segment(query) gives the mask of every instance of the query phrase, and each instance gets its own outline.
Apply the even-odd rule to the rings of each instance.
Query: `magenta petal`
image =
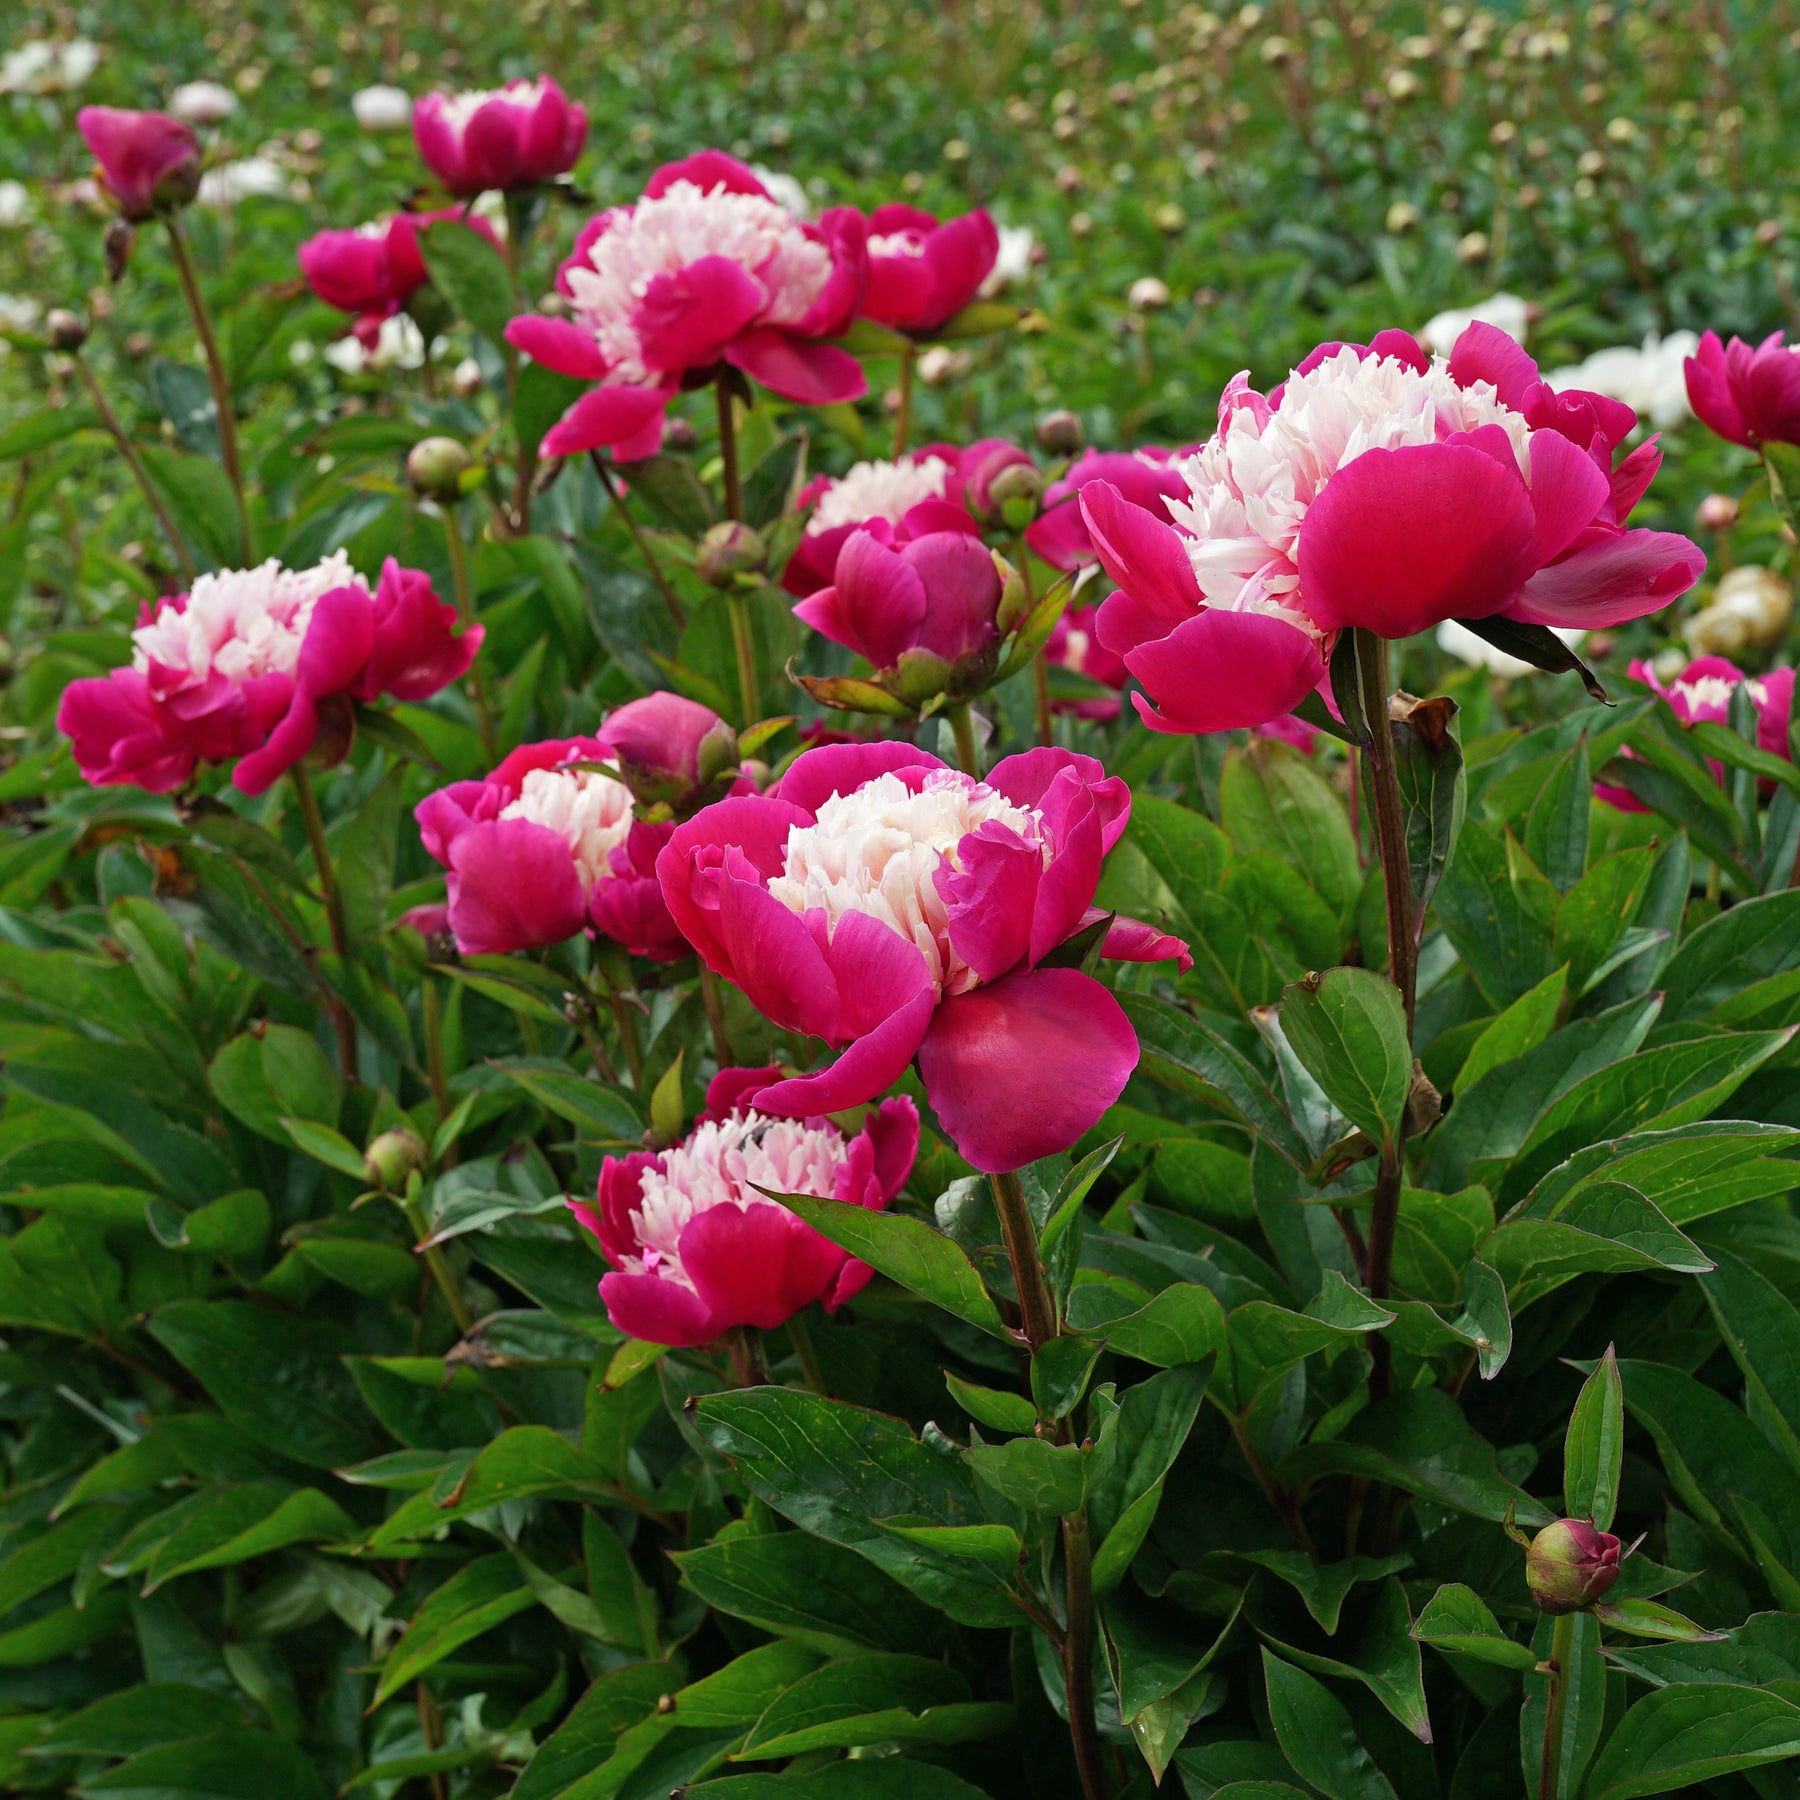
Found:
[[[917,768],[923,772],[945,768],[939,758],[910,744],[892,739],[863,744],[824,745],[804,752],[790,766],[773,792],[784,802],[815,816],[820,806],[834,795],[845,795],[885,773]]]
[[[899,1192],[909,1177],[916,1159],[920,1138],[920,1122],[916,1106],[910,1097],[901,1096],[884,1101],[878,1109],[868,1115],[863,1131],[872,1148],[874,1173],[882,1204],[892,1200]]]
[[[727,963],[726,971],[760,1012],[782,1027],[826,1038],[838,1037],[841,1012],[839,985],[828,960],[801,917],[772,896],[765,887],[728,869],[719,885],[715,929]],[[682,915],[671,907],[679,924]]]
[[[545,367],[557,372],[587,380],[602,380],[608,371],[607,360],[593,337],[571,321],[538,314],[528,314],[513,318],[505,328],[506,341]]]
[[[1702,336],[1695,356],[1684,360],[1684,371],[1690,403],[1697,417],[1714,432],[1729,441],[1747,446],[1752,445],[1753,439],[1729,378],[1724,348],[1716,333],[1709,330]]]
[[[1658,610],[1694,586],[1706,564],[1700,547],[1678,534],[1635,529],[1584,548],[1530,577],[1504,615],[1525,623],[1593,629],[1619,624]]]
[[[765,302],[763,286],[735,260],[712,254],[676,270],[650,277],[632,319],[641,341],[643,364],[654,373],[675,374],[716,363],[725,346],[754,318]]]
[[[1319,645],[1301,628],[1268,614],[1208,610],[1176,627],[1166,638],[1140,645],[1126,654],[1126,665],[1161,711],[1153,716],[1138,699],[1140,713],[1154,729],[1195,733],[1253,727],[1289,713],[1317,686],[1327,667]]]
[[[1110,851],[1126,828],[1130,813],[1130,791],[1122,778],[1106,776],[1103,764],[1098,759],[1054,746],[1041,746],[1003,758],[986,776],[985,783],[1022,807],[1039,808],[1065,771],[1072,772],[1081,785],[1091,791],[1100,813],[1103,849]]]
[[[936,1005],[936,994],[928,984],[874,1029],[850,1045],[830,1066],[814,1074],[792,1078],[758,1091],[751,1100],[757,1110],[783,1117],[806,1117],[860,1106],[882,1094],[905,1071],[931,1024]]]
[[[1046,873],[1041,850],[998,821],[991,821],[963,837],[957,851],[961,869],[940,868],[936,877],[937,892],[945,904],[950,942],[955,951],[985,983],[996,980],[1026,959],[1031,950],[1032,922],[1037,908],[1039,884]]]
[[[902,652],[915,645],[927,613],[927,586],[910,562],[867,531],[854,531],[839,550],[834,580],[836,616],[846,631],[841,637],[817,623],[817,628],[862,656],[878,671],[893,668]],[[815,613],[827,610],[815,604]]]
[[[1077,930],[1099,883],[1103,853],[1100,813],[1094,793],[1068,774],[1060,778],[1046,797],[1043,812],[1057,848],[1040,881],[1030,935],[1030,963],[1034,966]]]
[[[726,1202],[694,1216],[681,1233],[679,1249],[683,1271],[710,1313],[716,1331],[747,1324],[767,1331],[780,1325],[826,1291],[846,1259],[846,1252],[773,1201],[741,1207]]]
[[[1469,443],[1446,443],[1368,450],[1337,470],[1311,505],[1300,530],[1297,556],[1306,610],[1325,628],[1364,627],[1390,639],[1409,636],[1454,617],[1482,617],[1503,605],[1535,568],[1536,523],[1529,492],[1517,471]]]
[[[706,1094],[706,1116],[718,1119],[727,1117],[742,1104],[747,1106],[749,1095],[779,1078],[780,1070],[773,1064],[757,1067],[727,1067],[720,1070],[709,1083]]]
[[[725,360],[776,394],[802,404],[821,405],[858,400],[867,393],[867,383],[861,365],[853,355],[828,343],[795,337],[776,328],[765,326],[743,333],[725,353]]]
[[[722,1327],[696,1293],[679,1281],[654,1275],[613,1272],[603,1275],[598,1289],[612,1324],[630,1337],[680,1348],[700,1347],[718,1335]]]
[[[645,198],[656,199],[678,182],[687,182],[706,193],[721,189],[726,192],[771,198],[762,182],[746,164],[724,152],[708,149],[660,167],[652,174],[644,189]]]
[[[1097,480],[1080,489],[1079,501],[1093,549],[1106,573],[1144,608],[1171,622],[1192,617],[1201,605],[1200,589],[1179,532],[1144,509],[1127,501],[1109,481]]]
[[[1536,519],[1537,537],[1534,558],[1540,566],[1563,554],[1611,500],[1611,483],[1589,453],[1554,431],[1534,432],[1530,441],[1531,501]]]
[[[587,900],[574,868],[572,853],[560,833],[525,819],[481,821],[462,832],[450,846],[449,926],[463,954],[507,953],[559,943],[581,931],[587,921]]]
[[[621,384],[598,387],[583,395],[545,436],[539,451],[545,458],[570,455],[611,446],[625,447],[628,441],[661,420],[670,396],[666,389]]]
[[[1192,967],[1193,957],[1186,942],[1139,920],[1122,915],[1116,917],[1108,930],[1101,949],[1102,957],[1110,960],[1141,962],[1173,960],[1178,963],[1178,972],[1185,973]]]
[[[935,329],[972,301],[996,262],[1000,243],[997,229],[985,208],[951,219],[926,237],[921,259],[929,271],[932,283],[932,303],[929,317],[923,322],[926,329]]]
[[[862,315],[899,331],[942,322],[931,317],[935,285],[932,273],[922,256],[877,254],[868,257],[866,281],[859,310]]]
[[[1495,325],[1477,321],[1465,328],[1454,346],[1448,363],[1453,381],[1465,388],[1478,380],[1492,384],[1502,405],[1519,411],[1527,394],[1539,383],[1539,372],[1536,362],[1515,339]]]
[[[1138,1061],[1138,1040],[1116,999],[1099,983],[1073,969],[1038,969],[942,1002],[918,1054],[920,1073],[938,1120],[965,1159],[984,1172],[1007,1171],[1070,1148],[1118,1098]]]

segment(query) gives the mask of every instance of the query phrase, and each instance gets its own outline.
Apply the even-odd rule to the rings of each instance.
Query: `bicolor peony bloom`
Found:
[[[859,311],[863,316],[901,332],[928,337],[976,299],[994,267],[1000,248],[999,231],[984,208],[941,223],[934,215],[903,204],[889,204],[877,209],[867,217],[867,281]]]
[[[740,1326],[774,1329],[818,1299],[832,1312],[866,1286],[872,1272],[767,1195],[811,1195],[881,1211],[910,1176],[919,1143],[919,1117],[909,1098],[890,1099],[868,1113],[854,1135],[822,1116],[776,1117],[754,1109],[754,1093],[777,1079],[778,1069],[721,1070],[708,1088],[708,1109],[683,1141],[664,1152],[605,1159],[594,1205],[571,1203],[581,1223],[596,1236],[612,1268],[599,1287],[613,1326],[635,1338],[681,1347],[701,1346]]]
[[[450,95],[434,92],[417,101],[412,118],[415,140],[424,162],[452,194],[465,198],[489,190],[511,190],[536,186],[568,171],[578,159],[586,139],[587,123],[584,107],[569,100],[554,80],[541,76],[535,80],[516,80],[499,89]]]
[[[853,208],[829,209],[814,223],[800,221],[778,204],[745,165],[715,150],[658,169],[638,202],[603,213],[585,225],[556,279],[571,316],[525,315],[507,326],[508,342],[551,369],[596,383],[544,437],[542,454],[555,457],[608,447],[623,461],[648,457],[660,446],[665,408],[679,388],[703,383],[728,364],[787,399],[813,404],[859,399],[867,390],[861,367],[846,351],[823,341],[844,331],[854,312],[864,276],[863,221]]]
[[[1696,417],[1722,438],[1753,449],[1766,442],[1800,443],[1800,345],[1786,345],[1782,331],[1776,331],[1754,346],[1734,336],[1726,346],[1710,329],[1701,336],[1696,352],[1684,364],[1689,399]]]
[[[1096,555],[1079,502],[1080,490],[1096,479],[1107,481],[1129,502],[1146,510],[1159,520],[1167,519],[1162,497],[1184,497],[1189,490],[1179,471],[1178,458],[1190,453],[1149,446],[1131,452],[1105,452],[1089,449],[1071,463],[1064,475],[1045,490],[1041,515],[1026,531],[1026,542],[1035,554],[1053,567],[1066,572],[1094,559]]]
[[[1663,699],[1682,723],[1726,723],[1738,686],[1745,685],[1756,714],[1756,747],[1767,753],[1792,761],[1790,733],[1796,672],[1792,667],[1777,669],[1762,677],[1751,677],[1722,657],[1707,655],[1692,659],[1676,678],[1665,685],[1650,664],[1638,659],[1631,664],[1629,674]],[[1649,809],[1624,786],[1596,783],[1596,795],[1621,811],[1642,812]],[[1724,782],[1723,768],[1708,758],[1716,780]]]
[[[1005,1171],[1070,1147],[1118,1097],[1138,1061],[1137,1038],[1116,999],[1087,973],[1050,961],[1063,944],[1103,916],[1091,908],[1103,857],[1126,828],[1130,794],[1093,759],[1048,747],[1007,758],[979,781],[902,742],[821,747],[801,754],[769,794],[723,800],[677,828],[657,862],[664,893],[677,924],[711,970],[732,980],[775,1025],[822,1039],[844,1053],[821,1072],[773,1082],[748,1096],[760,1112],[795,1118],[861,1105],[883,1092],[914,1059],[939,1122],[965,1158],[984,1171]],[[1101,953],[1132,960],[1187,959],[1185,946],[1139,923],[1116,920]]]
[[[448,926],[464,954],[500,953],[548,946],[589,928],[639,954],[670,961],[687,949],[660,894],[655,859],[675,829],[669,811],[690,799],[716,796],[738,762],[735,735],[711,710],[677,695],[659,693],[619,708],[605,720],[601,735],[521,745],[484,779],[456,783],[428,795],[415,811],[426,850],[449,871]],[[649,806],[661,806],[659,818],[641,816]]]
[[[457,633],[455,610],[439,601],[425,574],[388,559],[373,590],[340,550],[311,569],[291,571],[272,560],[252,569],[201,575],[189,591],[148,608],[132,636],[133,661],[109,676],[70,683],[59,708],[58,725],[71,739],[78,768],[95,785],[131,784],[161,793],[183,785],[200,762],[236,761],[232,782],[240,791],[256,796],[318,745],[341,756],[353,731],[350,702],[426,699],[466,673],[483,639],[481,625]]]
[[[417,240],[422,229],[441,219],[459,219],[495,242],[492,229],[485,221],[472,217],[464,220],[460,208],[421,214],[400,214],[385,223],[322,231],[301,245],[297,255],[301,272],[318,298],[337,309],[354,315],[353,332],[366,351],[374,352],[382,322],[401,311],[430,277]]]
[[[951,445],[932,445],[897,459],[857,462],[842,477],[817,476],[799,496],[799,505],[813,507],[801,538],[782,575],[782,586],[801,599],[832,584],[840,550],[856,530],[880,520],[892,529],[891,543],[900,543],[930,531],[977,531],[961,501],[960,452]]]
[[[126,220],[139,221],[188,205],[198,192],[201,178],[201,147],[191,126],[165,113],[93,106],[82,108],[76,117],[79,131],[98,164],[99,178]]]
[[[1324,679],[1337,631],[1356,626],[1396,639],[1453,619],[1500,616],[1522,624],[1600,628],[1656,611],[1694,584],[1705,558],[1686,537],[1624,526],[1661,462],[1653,441],[1614,464],[1615,451],[1637,422],[1631,409],[1596,394],[1550,390],[1527,353],[1495,326],[1468,327],[1448,361],[1428,358],[1408,332],[1382,332],[1370,346],[1323,344],[1266,398],[1236,376],[1222,395],[1216,434],[1179,468],[1189,493],[1166,501],[1167,525],[1102,481],[1090,482],[1079,498],[1100,563],[1121,589],[1102,606],[1098,630],[1148,692],[1133,701],[1154,730],[1202,732],[1256,725],[1294,709]]]

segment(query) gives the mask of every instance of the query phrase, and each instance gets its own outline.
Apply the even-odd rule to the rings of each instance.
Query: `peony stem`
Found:
[[[426,1049],[428,1082],[438,1109],[440,1123],[449,1116],[453,1108],[446,1072],[442,1038],[443,1025],[438,979],[427,972],[421,983],[422,1022]]]
[[[641,1092],[644,1084],[644,1066],[643,1053],[629,1002],[616,991],[610,991],[611,1006],[634,1092]]]
[[[756,668],[755,645],[747,595],[732,588],[726,591],[725,598],[730,620],[735,652],[742,713],[741,726],[746,728],[757,720],[759,714],[758,697],[760,692]]]
[[[959,765],[963,773],[977,778],[981,776],[980,758],[968,701],[957,701],[944,708],[944,715],[950,722],[956,745]]]
[[[468,567],[467,554],[457,510],[454,505],[444,505],[441,509],[444,522],[456,609],[465,628],[477,622]],[[485,756],[491,764],[496,760],[498,753],[491,704],[480,662],[478,658],[469,671],[480,736]]]
[[[1054,743],[1053,721],[1046,649],[1041,646],[1032,662],[1037,735],[1040,746],[1050,746]],[[1015,565],[1019,573],[1025,596],[1025,617],[1029,617],[1035,606],[1029,563],[1030,551],[1021,532],[1016,543],[1017,559]]]
[[[314,858],[316,875],[325,907],[332,947],[341,965],[347,967],[349,959],[348,934],[342,898],[318,800],[304,762],[298,762],[290,769],[303,825]],[[333,1017],[339,1044],[341,1071],[345,1080],[353,1084],[359,1081],[358,1053],[355,1024],[343,999],[335,990],[327,987],[328,1005]]]
[[[642,534],[635,518],[626,504],[622,487],[610,466],[597,451],[589,451],[590,459],[612,505],[623,520],[637,550],[660,593],[672,620],[678,631],[686,629],[685,612],[660,563]]]
[[[1033,1352],[1059,1335],[1052,1293],[1038,1252],[1037,1233],[1017,1171],[995,1173],[989,1177],[1018,1293],[1023,1331]]]
[[[732,394],[724,381],[716,381],[715,386],[722,472],[723,497],[727,517],[735,522],[743,519],[743,505],[739,470]]]
[[[130,438],[123,428],[87,361],[78,351],[71,357],[105,428],[113,438],[122,456],[145,496],[168,542],[185,581],[191,585],[197,573],[190,555]]]
[[[909,339],[899,353],[898,376],[898,405],[896,414],[893,456],[897,459],[905,453],[910,438],[916,347]]]
[[[1538,1800],[1558,1800],[1559,1780],[1569,1687],[1568,1673],[1573,1664],[1576,1613],[1570,1611],[1555,1618],[1549,1663],[1547,1704],[1538,1788]]]
[[[171,212],[165,218],[178,276],[203,349],[216,411],[222,463],[235,495],[242,565],[248,568],[252,556],[247,505],[237,440],[236,423],[228,379],[211,317],[200,288],[198,277],[178,214]]]
[[[791,1345],[805,1381],[810,1389],[822,1399],[831,1397],[820,1366],[804,1310],[793,1315],[787,1322],[787,1329]]]
[[[698,964],[700,991],[712,1041],[716,1061],[721,1069],[731,1065],[734,1060],[725,1023],[722,994],[717,977],[701,960]]]
[[[473,1327],[473,1317],[440,1247],[425,1243],[431,1235],[431,1228],[417,1195],[410,1193],[402,1204],[408,1223],[415,1236],[415,1248],[422,1257],[460,1333],[465,1337]]]

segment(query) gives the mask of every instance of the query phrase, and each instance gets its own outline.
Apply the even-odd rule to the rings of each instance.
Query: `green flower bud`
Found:
[[[379,1134],[367,1147],[364,1162],[364,1173],[371,1186],[385,1192],[397,1194],[404,1193],[410,1175],[424,1165],[428,1155],[426,1145],[412,1130],[403,1127]]]
[[[1585,1609],[1601,1599],[1612,1586],[1620,1571],[1622,1548],[1620,1539],[1588,1522],[1564,1518],[1544,1528],[1531,1541],[1527,1550],[1527,1581],[1535,1603],[1543,1613],[1562,1614]]]
[[[715,525],[701,538],[696,566],[702,580],[712,586],[722,588],[732,585],[738,576],[755,574],[763,568],[767,553],[763,540],[755,530],[741,522],[728,520]]]
[[[408,479],[416,492],[441,504],[453,503],[464,495],[463,481],[472,463],[465,447],[455,439],[444,436],[434,436],[417,443],[407,457],[406,468]]]

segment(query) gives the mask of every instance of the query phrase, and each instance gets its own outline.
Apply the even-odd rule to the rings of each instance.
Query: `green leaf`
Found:
[[[101,429],[101,421],[91,407],[65,404],[26,415],[0,433],[0,461],[34,454],[84,430]]]
[[[685,1789],[684,1800],[806,1800],[986,1800],[985,1793],[940,1766],[893,1757],[833,1761],[815,1769],[781,1773],[747,1773],[713,1780]]]
[[[1167,1369],[1127,1389],[1103,1422],[1088,1471],[1087,1491],[1089,1516],[1095,1541],[1102,1543],[1136,1503],[1160,1485],[1186,1442],[1205,1392],[1212,1365],[1208,1362]]]
[[[73,1575],[92,1546],[104,1535],[112,1523],[106,1508],[90,1508],[72,1515],[8,1548],[0,1564],[0,1617]]]
[[[158,444],[139,445],[139,455],[151,479],[191,551],[217,569],[241,566],[242,561],[236,501],[230,481],[218,463],[209,457],[180,453]]]
[[[1557,890],[1565,894],[1580,880],[1586,869],[1593,791],[1586,736],[1583,732],[1569,749],[1549,764],[1526,817],[1522,848]]]
[[[1695,1643],[1679,1642],[1656,1646],[1610,1644],[1605,1651],[1610,1662],[1658,1688],[1675,1683],[1709,1682],[1750,1687],[1766,1687],[1776,1682],[1800,1682],[1800,1617],[1790,1613],[1758,1613],[1723,1635],[1723,1643],[1709,1639]]]
[[[1792,888],[1738,902],[1682,939],[1678,956],[1670,963],[1666,985],[1666,1009],[1669,1019],[1701,1018],[1751,984],[1800,967],[1800,890]]]
[[[58,1722],[32,1746],[35,1754],[47,1756],[78,1755],[129,1756],[163,1743],[204,1736],[218,1729],[244,1723],[243,1709],[230,1698],[204,1688],[175,1682],[152,1682],[116,1690]]]
[[[464,1644],[535,1603],[533,1595],[511,1555],[502,1551],[479,1558],[459,1569],[427,1598],[387,1655],[382,1667],[374,1701],[377,1705]]]
[[[1578,995],[1585,992],[1619,960],[1618,951],[1630,949],[1634,939],[1632,931],[1654,870],[1655,852],[1648,846],[1605,857],[1579,879],[1557,905],[1554,929],[1554,956],[1567,966],[1569,987]]]
[[[1343,1601],[1357,1583],[1379,1580],[1410,1567],[1411,1557],[1401,1555],[1379,1558],[1357,1555],[1336,1563],[1320,1564],[1298,1550],[1256,1550],[1236,1553],[1244,1560],[1267,1570],[1295,1589],[1311,1616],[1328,1636],[1335,1636]]]
[[[1286,988],[1280,1019],[1288,1042],[1309,1073],[1348,1120],[1379,1145],[1394,1143],[1409,1094],[1413,1063],[1399,991],[1384,977],[1364,969],[1338,968]]]
[[[208,1073],[213,1092],[230,1113],[260,1135],[286,1146],[294,1142],[280,1121],[289,1116],[330,1128],[336,1125],[339,1108],[339,1085],[335,1071],[312,1035],[287,1025],[269,1023],[258,1033],[247,1032],[231,1040],[216,1054]]]
[[[1034,1431],[1038,1417],[1037,1406],[1026,1396],[967,1383],[946,1369],[945,1377],[946,1386],[958,1405],[979,1423],[996,1430],[1014,1434],[1028,1434]]]
[[[1025,1555],[1024,1543],[1012,1526],[1003,1524],[960,1526],[915,1526],[880,1520],[883,1529],[895,1536],[928,1549],[953,1555],[969,1557],[991,1565],[1009,1578],[1016,1573]]]
[[[174,1530],[135,1564],[145,1572],[144,1592],[148,1593],[177,1576],[201,1569],[233,1565],[296,1543],[347,1538],[355,1529],[353,1522],[340,1506],[314,1488],[287,1492],[263,1483],[210,1489],[176,1510],[183,1515]]]
[[[905,1214],[875,1211],[828,1198],[770,1193],[802,1221],[901,1286],[994,1337],[1012,1343],[1015,1337],[1001,1318],[974,1265],[959,1245],[931,1224]]]
[[[499,349],[506,350],[504,329],[516,311],[511,274],[503,255],[483,234],[458,219],[440,219],[420,232],[417,238],[432,284],[457,314]]]
[[[1364,878],[1342,800],[1304,755],[1275,738],[1255,737],[1227,753],[1220,777],[1219,797],[1220,819],[1237,851],[1267,850],[1301,874],[1325,902],[1341,927],[1349,922]]]
[[[1078,1283],[1071,1293],[1068,1321],[1071,1329],[1103,1339],[1108,1350],[1165,1368],[1204,1360],[1223,1351],[1227,1340],[1226,1315],[1211,1289],[1196,1283],[1177,1283],[1164,1289],[1136,1311],[1129,1310],[1129,1302],[1105,1283]]]
[[[798,1679],[779,1696],[757,1722],[733,1759],[760,1760],[884,1742],[956,1743],[994,1734],[1012,1723],[1011,1705],[970,1705],[968,1682],[944,1664],[916,1657],[879,1654],[830,1663]]]
[[[1076,1512],[1082,1503],[1091,1451],[1073,1444],[1056,1444],[1034,1437],[1023,1437],[1001,1445],[965,1448],[963,1458],[984,1483],[1011,1503],[1036,1514],[1061,1515]]]
[[[330,1127],[299,1118],[282,1116],[280,1124],[294,1144],[308,1155],[363,1185],[367,1183],[363,1155],[339,1133]]]
[[[326,1800],[330,1791],[311,1759],[296,1745],[261,1731],[228,1727],[199,1737],[163,1744],[144,1751],[102,1773],[87,1777],[81,1785],[85,1793],[121,1796],[121,1800],[257,1800]]]
[[[1570,1517],[1588,1519],[1603,1531],[1611,1528],[1617,1505],[1624,1446],[1624,1413],[1623,1390],[1613,1349],[1610,1344],[1580,1392],[1572,1412],[1565,1440],[1564,1463],[1565,1510]]]
[[[1414,902],[1423,918],[1449,863],[1465,817],[1467,787],[1455,699],[1440,697],[1414,702],[1391,720],[1395,773],[1402,803],[1404,832]]]
[[[1535,1669],[1538,1659],[1534,1649],[1505,1635],[1486,1604],[1473,1590],[1462,1584],[1441,1585],[1412,1626],[1413,1638],[1449,1654],[1464,1655],[1499,1666],[1524,1671]]]
[[[655,1718],[659,1700],[674,1695],[683,1683],[679,1669],[665,1661],[637,1662],[601,1676],[584,1693],[554,1733],[547,1737],[514,1786],[509,1800],[558,1800],[559,1796],[577,1790],[582,1778],[604,1766],[615,1752],[624,1733],[647,1718]]]
[[[1033,1355],[1031,1365],[1031,1387],[1039,1411],[1046,1419],[1063,1419],[1072,1413],[1083,1397],[1102,1346],[1088,1343],[1077,1337],[1063,1335],[1045,1344]]]
[[[1765,1429],[1776,1433],[1789,1461],[1800,1471],[1800,1312],[1783,1292],[1746,1262],[1722,1248],[1712,1249],[1716,1267],[1699,1278],[1723,1340],[1758,1401]]]
[[[1299,1775],[1331,1800],[1398,1800],[1393,1789],[1357,1736],[1348,1711],[1324,1684],[1264,1649],[1261,1656],[1271,1724],[1284,1755]]]
[[[1603,1601],[1594,1607],[1594,1615],[1603,1626],[1662,1641],[1688,1643],[1725,1642],[1729,1634],[1703,1628],[1667,1606],[1651,1599],[1627,1597],[1623,1599]]]
[[[1362,1608],[1353,1624],[1340,1629],[1330,1655],[1289,1643],[1265,1627],[1262,1633],[1286,1658],[1317,1674],[1360,1681],[1404,1728],[1423,1743],[1431,1743],[1431,1730],[1424,1694],[1420,1650],[1410,1634],[1412,1618],[1400,1581],[1389,1577],[1380,1583],[1371,1602]]]
[[[1591,1772],[1585,1793],[1593,1800],[1628,1800],[1692,1787],[1741,1769],[1756,1767],[1800,1755],[1800,1706],[1772,1692],[1705,1685],[1674,1684],[1647,1695],[1625,1713]]]
[[[1558,897],[1557,890],[1527,862],[1509,853],[1516,849],[1509,835],[1472,818],[1466,821],[1458,841],[1458,853],[1447,869],[1438,891],[1435,917],[1486,1001],[1496,1010],[1503,1009],[1545,979],[1554,969],[1551,922]]]
[[[1556,633],[1546,626],[1522,623],[1496,614],[1485,617],[1462,619],[1457,621],[1500,650],[1547,673],[1575,672],[1579,675],[1588,694],[1596,700],[1605,700],[1605,691],[1590,669]]]
[[[621,1092],[555,1065],[530,1064],[516,1059],[498,1061],[495,1066],[552,1113],[581,1127],[598,1143],[638,1145],[644,1133],[643,1121]]]
[[[961,339],[1012,329],[1018,325],[1022,312],[1018,306],[1006,302],[977,300],[968,304],[929,334],[934,341]]]
[[[531,461],[536,462],[544,436],[591,385],[578,378],[560,373],[528,359],[519,368],[513,399],[513,423],[518,442]]]

